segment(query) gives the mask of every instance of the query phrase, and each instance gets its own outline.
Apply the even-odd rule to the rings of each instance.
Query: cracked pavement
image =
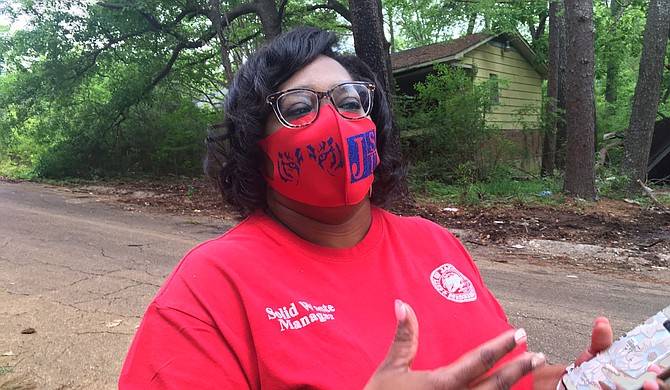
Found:
[[[13,376],[21,376],[35,383],[39,389],[113,389],[127,349],[144,310],[174,266],[189,249],[200,242],[221,235],[229,227],[211,219],[123,211],[96,196],[67,192],[58,187],[32,183],[0,183],[0,368],[11,373],[0,376],[0,385]],[[25,328],[34,328],[36,333],[22,334]]]
[[[144,310],[175,265],[190,248],[205,240],[216,237],[229,228],[227,222],[206,217],[180,216],[123,210],[122,206],[103,196],[76,192],[64,188],[32,183],[0,182],[0,385],[18,377],[34,383],[40,389],[114,389],[125,354]],[[530,349],[545,352],[552,363],[570,363],[589,342],[592,324],[597,316],[609,317],[617,335],[621,335],[670,303],[670,270],[660,267],[647,273],[600,273],[591,268],[580,267],[578,263],[558,263],[550,260],[556,256],[592,256],[578,248],[535,243],[523,249],[474,245],[468,247],[486,282],[506,310],[511,323],[527,330]],[[34,328],[36,333],[21,333],[28,328]]]

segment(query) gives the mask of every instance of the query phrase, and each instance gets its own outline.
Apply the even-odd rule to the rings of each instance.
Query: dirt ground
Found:
[[[560,248],[556,247],[556,255],[551,258],[552,263],[565,266],[576,265],[598,272],[612,273],[641,269],[650,270],[670,267],[670,212],[621,200],[603,199],[597,202],[588,202],[577,200],[566,203],[556,202],[557,206],[533,205],[512,199],[484,207],[464,207],[460,205],[434,204],[416,201],[407,201],[395,206],[391,211],[401,215],[417,215],[436,222],[456,232],[468,232],[460,239],[470,246],[507,245],[517,248],[539,246],[563,241],[572,244],[583,244],[582,248],[597,248],[610,254],[602,256],[592,256],[592,260],[583,265],[578,252],[573,256],[562,256]],[[220,195],[206,179],[190,179],[170,182],[145,181],[108,183],[103,186],[90,185],[80,186],[74,190],[115,197],[128,210],[143,209],[185,215],[204,215],[231,220],[240,219],[239,213],[222,202]],[[570,252],[575,252],[572,246]]]

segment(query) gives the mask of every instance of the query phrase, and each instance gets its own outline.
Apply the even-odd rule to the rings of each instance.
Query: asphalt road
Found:
[[[0,384],[16,375],[34,381],[40,389],[114,389],[124,356],[145,308],[167,276],[186,251],[198,243],[217,236],[229,228],[230,222],[200,217],[188,217],[124,210],[123,205],[91,194],[38,184],[0,182]],[[545,352],[551,362],[569,362],[587,345],[594,318],[607,315],[620,335],[670,303],[670,288],[666,282],[643,282],[627,275],[596,275],[550,264],[528,265],[528,255],[516,256],[503,248],[474,246],[471,251],[487,283],[507,312],[511,323],[527,329],[530,349]],[[659,280],[669,281],[670,270],[658,270]],[[536,263],[546,256],[535,252]],[[27,328],[33,328],[35,333],[23,334]]]

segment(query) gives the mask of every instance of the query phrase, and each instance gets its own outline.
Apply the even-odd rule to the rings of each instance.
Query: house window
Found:
[[[489,76],[492,81],[493,86],[492,87],[492,101],[497,104],[499,103],[500,97],[498,75],[490,72]]]

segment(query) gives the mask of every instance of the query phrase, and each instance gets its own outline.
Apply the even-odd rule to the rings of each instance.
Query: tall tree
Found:
[[[630,177],[629,192],[636,192],[639,188],[637,184],[638,180],[645,181],[654,125],[659,102],[665,58],[670,27],[670,0],[650,0],[643,42],[643,47],[639,69],[639,74],[632,106],[632,113],[626,137],[624,143],[624,155],[621,168],[622,172]]]
[[[384,33],[381,0],[349,0],[349,8],[356,54],[360,58],[375,72],[387,94],[393,93],[392,82],[392,70],[390,61],[389,44],[386,39]]]
[[[565,119],[566,105],[567,73],[568,69],[567,62],[567,54],[568,40],[564,8],[564,1],[560,0],[558,2],[559,8],[556,17],[559,44],[558,63],[557,99],[556,104],[557,104],[556,143],[555,167],[560,170],[565,171],[566,167],[567,143],[567,124]]]
[[[560,53],[560,31],[561,25],[558,20],[559,14],[559,1],[551,1],[549,7],[549,24],[547,80],[547,100],[545,108],[545,125],[543,141],[541,167],[541,174],[544,176],[553,176],[555,167],[556,157],[557,108]]]
[[[564,0],[568,44],[567,49],[567,69],[566,79],[567,83],[566,96],[567,152],[566,168],[564,186],[565,191],[575,196],[590,200],[596,199],[594,155],[595,113],[594,74],[594,31],[593,4],[592,0]]]
[[[617,99],[617,82],[619,66],[619,55],[612,50],[607,52],[606,78],[605,95],[605,99],[609,105],[607,109],[609,115],[613,114],[614,105]],[[615,31],[620,21],[626,6],[633,0],[629,0],[624,6],[617,0],[610,2],[610,34],[606,34],[610,38],[608,44],[616,44],[617,42]]]

